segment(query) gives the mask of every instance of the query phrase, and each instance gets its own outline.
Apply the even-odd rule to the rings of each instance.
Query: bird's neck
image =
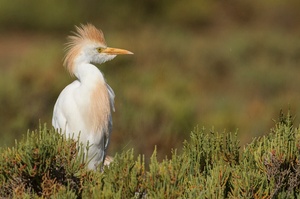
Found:
[[[96,81],[100,81],[104,83],[105,83],[105,80],[102,73],[101,72],[97,67],[92,64],[88,63],[83,63],[76,65],[74,69],[75,69],[74,72],[75,75],[81,83],[88,84],[93,84],[95,80]]]
[[[74,73],[76,77],[77,77],[81,84],[77,91],[81,96],[85,96],[87,100],[82,100],[78,99],[78,103],[87,113],[84,112],[84,114],[87,114],[84,118],[88,127],[92,133],[103,133],[98,131],[100,127],[105,133],[108,129],[108,118],[111,113],[110,106],[110,97],[108,92],[106,83],[102,73],[97,67],[89,63],[83,63],[78,65],[75,65],[74,69]]]

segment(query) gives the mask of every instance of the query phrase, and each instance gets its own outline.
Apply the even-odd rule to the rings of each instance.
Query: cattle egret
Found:
[[[114,58],[120,54],[133,54],[132,52],[122,49],[107,47],[102,31],[90,24],[77,27],[74,35],[68,37],[67,50],[64,60],[64,65],[72,76],[75,76],[77,79],[63,89],[58,98],[54,107],[52,122],[54,128],[70,137],[76,138],[80,135],[80,140],[85,146],[88,142],[90,146],[87,156],[89,160],[88,169],[96,169],[97,165],[107,159],[106,165],[112,160],[108,157],[106,159],[106,154],[112,128],[112,111],[114,111],[114,99],[115,95],[112,89],[106,82],[102,73],[93,63],[97,64],[101,64]]]

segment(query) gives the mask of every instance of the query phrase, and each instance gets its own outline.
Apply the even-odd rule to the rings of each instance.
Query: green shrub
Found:
[[[16,141],[14,148],[1,149],[0,168],[1,190],[1,196],[3,197],[7,196],[24,197],[23,194],[42,196],[46,197],[52,195],[59,193],[65,190],[67,194],[71,194],[72,191],[76,195],[80,194],[82,176],[85,172],[84,167],[84,154],[78,150],[82,147],[77,145],[77,141],[71,139],[67,139],[58,133],[47,129],[46,126],[40,127],[39,131],[27,132],[26,136],[19,142]]]
[[[85,154],[78,143],[77,139],[68,139],[51,129],[47,129],[46,125],[40,127],[38,131],[28,132],[20,142],[16,142],[14,148],[1,148],[0,167],[0,197],[19,198],[160,198],[299,198],[300,180],[300,130],[293,125],[293,118],[289,113],[285,116],[281,112],[279,120],[269,134],[263,137],[255,138],[251,143],[240,150],[239,141],[236,133],[218,133],[213,129],[208,131],[204,128],[195,128],[191,133],[189,141],[184,141],[183,148],[180,153],[176,150],[172,150],[172,155],[159,162],[157,158],[156,148],[150,159],[149,165],[145,166],[145,159],[143,155],[135,156],[133,149],[116,154],[113,161],[109,167],[99,166],[99,171],[88,171],[85,167]]]

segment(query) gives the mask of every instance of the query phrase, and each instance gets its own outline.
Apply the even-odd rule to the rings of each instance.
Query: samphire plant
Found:
[[[300,180],[300,130],[294,126],[292,117],[288,112],[285,116],[281,111],[279,119],[268,135],[254,139],[250,144],[240,149],[237,133],[218,133],[214,129],[208,130],[196,127],[190,134],[190,140],[183,142],[183,148],[180,153],[174,149],[170,157],[158,162],[155,149],[148,165],[145,165],[145,159],[143,155],[135,156],[133,149],[116,154],[113,161],[109,167],[100,166],[98,171],[90,171],[85,168],[86,161],[82,145],[78,144],[78,138],[68,139],[46,126],[40,126],[38,130],[32,132],[28,132],[20,142],[16,142],[14,147],[0,149],[0,198],[7,198],[299,198]]]

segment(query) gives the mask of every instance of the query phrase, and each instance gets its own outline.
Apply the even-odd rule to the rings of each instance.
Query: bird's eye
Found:
[[[100,54],[103,50],[103,48],[99,48],[101,47],[97,48],[97,50]]]

